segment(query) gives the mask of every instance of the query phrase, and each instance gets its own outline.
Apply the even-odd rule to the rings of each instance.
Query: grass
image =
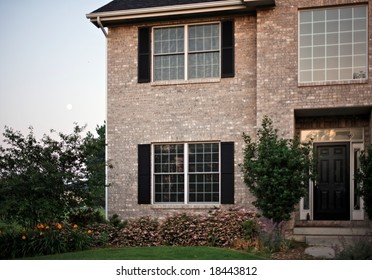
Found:
[[[109,248],[89,250],[77,252],[43,256],[34,257],[27,259],[34,260],[259,260],[268,259],[263,256],[258,254],[234,250],[210,247],[136,247],[132,248]]]

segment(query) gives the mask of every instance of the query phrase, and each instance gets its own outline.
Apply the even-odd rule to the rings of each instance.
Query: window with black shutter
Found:
[[[201,143],[177,143],[146,145],[138,145],[138,204],[149,204],[153,198],[153,203],[184,204],[193,204],[197,203],[210,204],[234,204],[234,142],[223,142]],[[151,151],[153,152],[152,158]]]
[[[154,27],[151,32],[149,27],[139,29],[138,82],[143,83],[154,81],[184,80],[234,77],[234,23],[231,19],[221,22],[217,22],[198,24],[191,24],[163,27]]]

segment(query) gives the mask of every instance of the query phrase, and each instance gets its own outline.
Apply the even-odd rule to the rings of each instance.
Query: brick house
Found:
[[[107,149],[113,168],[108,170],[107,208],[109,216],[116,213],[124,219],[148,215],[159,217],[182,212],[203,213],[215,208],[242,207],[253,210],[253,198],[244,183],[239,165],[243,160],[243,132],[254,135],[264,115],[268,115],[285,138],[299,134],[303,140],[314,138],[314,150],[319,158],[319,182],[310,184],[307,196],[302,199],[290,225],[294,234],[300,236],[322,231],[327,233],[364,233],[370,225],[363,209],[363,200],[355,193],[354,171],[358,164],[358,155],[372,140],[372,18],[372,1],[359,0],[198,0],[115,0],[87,15],[91,22],[103,31],[107,38]]]

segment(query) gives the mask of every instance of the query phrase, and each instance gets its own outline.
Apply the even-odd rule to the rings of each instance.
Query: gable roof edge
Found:
[[[275,0],[226,0],[222,1],[216,1],[200,3],[177,5],[156,7],[114,11],[100,12],[93,12],[85,16],[94,24],[99,28],[98,19],[104,27],[114,22],[120,22],[132,20],[138,20],[159,17],[182,15],[187,15],[205,13],[209,13],[227,11],[246,11],[253,10],[261,4],[265,4],[267,7],[267,1],[275,5]]]

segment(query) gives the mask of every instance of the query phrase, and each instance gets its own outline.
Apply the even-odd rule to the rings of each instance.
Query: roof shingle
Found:
[[[92,12],[93,13],[110,12],[112,11],[127,10],[158,7],[178,5],[204,3],[208,2],[225,1],[223,0],[115,0]]]

